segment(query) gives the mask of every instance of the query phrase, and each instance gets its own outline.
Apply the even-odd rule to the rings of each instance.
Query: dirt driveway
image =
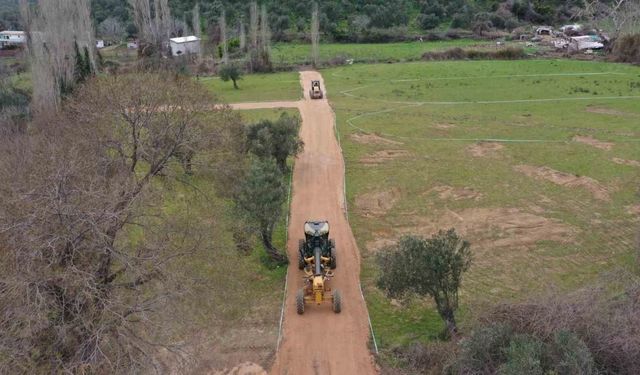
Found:
[[[294,375],[315,374],[375,374],[376,370],[368,346],[369,337],[368,314],[359,288],[360,259],[358,249],[350,227],[344,214],[344,197],[343,193],[344,167],[341,151],[334,134],[334,116],[327,100],[309,100],[308,95],[311,80],[322,80],[320,73],[312,71],[301,72],[300,77],[304,90],[305,99],[297,102],[247,103],[231,105],[237,109],[298,107],[302,118],[301,137],[305,144],[304,150],[298,157],[294,166],[288,249],[289,258],[293,260],[287,274],[288,286],[284,316],[283,339],[270,373]],[[295,293],[303,284],[303,273],[296,268],[298,239],[303,238],[303,222],[309,219],[327,219],[331,226],[331,236],[336,241],[338,264],[334,278],[330,282],[330,287],[339,289],[342,295],[343,308],[340,314],[333,313],[330,304],[306,307],[304,315],[297,315],[295,307]]]

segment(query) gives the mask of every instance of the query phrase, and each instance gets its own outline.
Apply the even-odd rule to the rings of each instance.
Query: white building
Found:
[[[96,47],[97,49],[101,49],[105,47],[105,45],[104,40],[96,40]]]
[[[179,56],[187,54],[198,53],[200,52],[200,39],[195,36],[187,36],[185,37],[171,38],[170,43],[171,51],[173,56]]]
[[[10,45],[21,45],[26,44],[27,40],[26,33],[23,31],[0,31],[0,49]]]

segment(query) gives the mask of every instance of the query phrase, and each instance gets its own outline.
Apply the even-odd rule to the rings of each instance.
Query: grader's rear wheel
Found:
[[[340,313],[341,311],[341,295],[339,291],[337,290],[336,289],[333,293],[333,309],[334,313]]]
[[[301,289],[297,292],[296,297],[296,309],[298,314],[302,315],[304,312],[304,291],[305,290]]]

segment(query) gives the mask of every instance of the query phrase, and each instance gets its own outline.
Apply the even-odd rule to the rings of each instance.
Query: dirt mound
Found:
[[[388,191],[364,193],[355,198],[355,205],[362,215],[366,217],[377,216],[383,215],[393,207],[400,197],[400,189],[394,188]]]
[[[600,200],[609,201],[610,197],[608,189],[596,180],[592,178],[584,176],[580,176],[558,171],[548,167],[539,167],[524,165],[518,165],[513,169],[530,177],[547,180],[558,185],[572,188],[577,187],[590,191],[595,198]]]
[[[600,114],[604,114],[618,116],[633,116],[637,114],[626,112],[604,107],[592,106],[588,106],[586,109],[587,112]]]
[[[429,190],[429,192],[436,192],[439,198],[443,200],[459,200],[468,199],[479,200],[482,196],[482,194],[470,188],[466,187],[455,187],[444,185],[440,185],[442,186],[437,186]]]
[[[610,159],[613,161],[613,162],[618,164],[636,167],[640,167],[640,161],[634,160],[632,160],[617,158],[618,157]]]
[[[404,143],[384,138],[374,134],[360,133],[353,133],[350,137],[353,141],[363,144],[371,144],[394,145],[399,145]]]
[[[498,155],[498,152],[504,148],[502,144],[495,142],[480,142],[467,147],[467,151],[474,157],[494,157]]]
[[[409,156],[410,152],[406,150],[383,150],[381,151],[377,151],[364,157],[359,160],[365,164],[378,164],[394,160],[400,158]]]
[[[543,216],[523,211],[517,208],[472,208],[457,212],[447,210],[441,215],[432,219],[417,218],[415,224],[411,226],[397,229],[397,234],[392,238],[379,239],[366,244],[370,251],[376,251],[385,246],[392,244],[394,240],[404,234],[415,234],[425,236],[429,236],[441,229],[454,228],[473,244],[481,248],[495,248],[499,247],[514,248],[524,248],[532,246],[541,241],[567,242],[572,241],[576,231],[573,227],[555,219],[550,219]]]
[[[213,372],[212,375],[267,375],[267,373],[262,367],[257,364],[249,362],[245,362],[231,369],[226,369],[219,371]]]
[[[610,142],[601,141],[594,138],[590,136],[582,136],[576,135],[571,139],[575,142],[586,144],[599,149],[606,150],[610,150],[614,145],[614,143]]]

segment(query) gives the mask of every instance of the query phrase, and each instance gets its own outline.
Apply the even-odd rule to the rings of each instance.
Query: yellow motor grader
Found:
[[[311,99],[321,99],[323,98],[323,94],[322,90],[320,86],[320,81],[318,80],[312,80],[311,83],[311,88],[309,91],[309,95]]]
[[[317,241],[318,238],[324,239],[328,242],[328,233],[329,229],[328,222],[324,221],[313,221],[305,223],[305,234],[308,241],[301,241],[300,262],[304,264],[303,270],[305,274],[304,279],[304,286],[297,292],[296,299],[296,309],[298,314],[304,314],[305,304],[314,304],[319,305],[323,303],[328,302],[332,304],[332,310],[336,313],[341,312],[341,296],[338,290],[332,290],[326,283],[334,276],[333,269],[335,266],[335,246],[331,240],[331,246],[327,243],[324,247],[322,243]],[[315,245],[312,251],[304,251],[304,247],[307,243]],[[328,247],[331,251],[325,251]]]

